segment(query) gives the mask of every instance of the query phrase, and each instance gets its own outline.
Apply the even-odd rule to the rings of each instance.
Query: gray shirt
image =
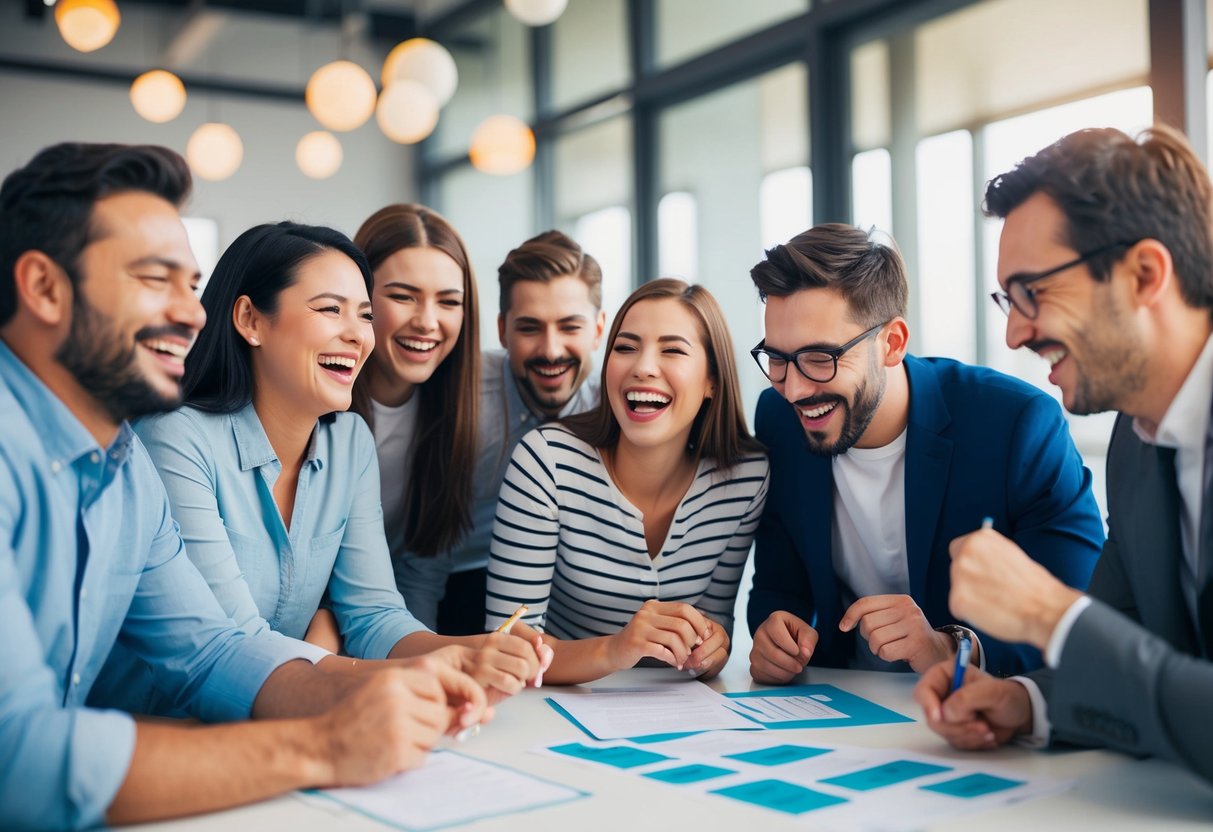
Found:
[[[526,433],[547,421],[547,416],[533,412],[524,401],[509,366],[507,353],[502,349],[482,353],[480,404],[474,496],[471,512],[472,528],[455,549],[434,557],[421,557],[409,551],[392,552],[396,582],[410,612],[430,629],[436,627],[438,605],[445,593],[446,582],[450,573],[487,567],[490,542],[499,492],[514,448]],[[599,377],[592,372],[559,414],[559,418],[586,411],[597,405],[599,398]]]

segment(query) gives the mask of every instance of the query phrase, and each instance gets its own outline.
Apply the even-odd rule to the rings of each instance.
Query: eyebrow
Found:
[[[562,317],[555,322],[561,324],[577,322],[585,322],[588,317],[579,314]],[[515,323],[542,324],[547,323],[539,318],[529,317],[519,317],[515,319]]]
[[[399,281],[394,281],[384,284],[383,289],[398,288],[419,293],[423,291],[420,287],[415,286]],[[453,288],[440,290],[435,294],[442,295],[463,294],[463,288]]]
[[[680,342],[685,344],[689,347],[694,346],[688,339],[680,335],[664,335],[657,338],[658,343],[675,342]],[[631,332],[621,331],[617,333],[616,340],[623,338],[634,341],[640,341],[641,337]]]
[[[330,299],[342,304],[348,302],[350,298],[333,293],[321,293],[308,299],[309,303],[322,299]],[[369,300],[358,303],[360,308],[371,306],[371,302]]]

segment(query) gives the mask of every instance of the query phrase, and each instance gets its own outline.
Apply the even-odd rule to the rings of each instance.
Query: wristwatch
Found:
[[[957,624],[945,624],[934,629],[939,632],[945,633],[953,638],[958,649],[962,639],[970,641],[973,652],[972,657],[973,664],[977,664],[980,656],[980,643],[976,635],[972,630]]]

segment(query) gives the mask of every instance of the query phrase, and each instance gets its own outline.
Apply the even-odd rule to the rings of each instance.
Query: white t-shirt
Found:
[[[910,593],[905,532],[905,462],[906,434],[904,430],[894,441],[879,448],[853,448],[833,458],[834,504],[832,531],[832,560],[835,574],[843,585],[843,601],[848,606],[862,596]],[[853,666],[863,669],[901,669],[905,664],[883,662],[869,651],[865,640],[857,636],[857,653]]]
[[[405,506],[404,501],[413,459],[413,450],[420,396],[415,392],[408,401],[398,407],[389,407],[372,400],[373,430],[379,466],[382,504],[389,548],[394,553],[402,549],[405,521]]]

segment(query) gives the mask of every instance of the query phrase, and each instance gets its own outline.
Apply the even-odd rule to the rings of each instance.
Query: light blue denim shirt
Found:
[[[135,426],[163,480],[189,556],[207,580],[220,603],[239,626],[253,633],[269,628],[294,638],[302,638],[325,595],[344,640],[344,651],[357,658],[383,659],[402,637],[425,629],[409,612],[395,586],[383,527],[378,466],[372,435],[362,418],[349,412],[317,423],[300,473],[289,531],[283,522],[271,492],[282,468],[252,404],[230,414],[211,414],[188,406],[172,413],[140,420]]]
[[[85,827],[100,824],[128,769],[135,742],[135,727],[128,714],[85,707],[116,639],[155,668],[155,680],[181,710],[208,721],[248,718],[257,692],[276,666],[304,654],[298,643],[274,634],[251,637],[235,628],[185,554],[161,482],[141,443],[124,423],[111,446],[103,450],[60,400],[0,341],[0,634],[0,829]]]
[[[476,474],[471,512],[472,527],[456,547],[435,557],[423,557],[403,548],[392,553],[397,586],[403,594],[410,610],[429,627],[436,626],[438,606],[445,594],[446,583],[451,573],[488,567],[489,547],[500,489],[514,449],[524,435],[547,421],[547,417],[532,411],[525,402],[509,365],[508,353],[502,349],[482,352]],[[590,410],[599,402],[599,374],[595,371],[590,373],[556,419]],[[388,529],[391,539],[404,541],[403,530]]]

